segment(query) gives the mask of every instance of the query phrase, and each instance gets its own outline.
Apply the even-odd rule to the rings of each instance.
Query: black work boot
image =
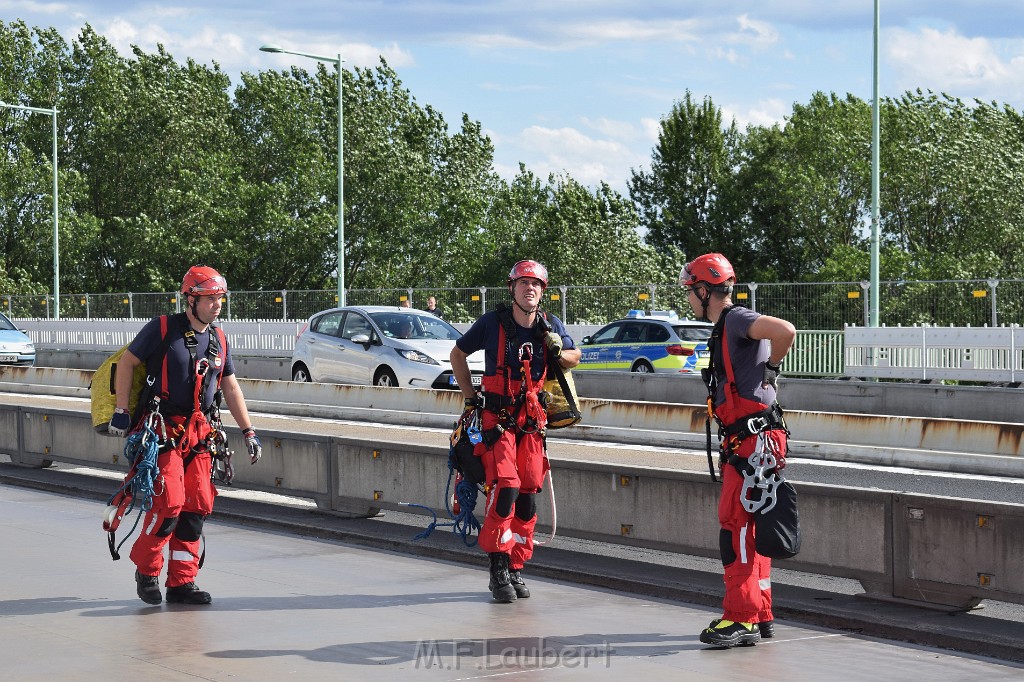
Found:
[[[774,638],[774,621],[772,620],[759,622],[757,625],[762,639]]]
[[[137,593],[140,599],[148,604],[157,605],[162,602],[162,596],[159,584],[158,576],[149,576],[143,575],[137,570],[135,574],[135,578],[137,585]]]
[[[515,601],[517,597],[509,573],[509,554],[499,552],[489,553],[490,563],[490,579],[488,587],[491,591],[493,599],[500,603],[510,603]]]
[[[207,592],[200,590],[194,582],[190,582],[179,586],[167,588],[166,599],[168,603],[176,603],[198,605],[209,604],[213,601],[211,595]]]
[[[514,589],[517,598],[521,599],[530,598],[530,590],[526,585],[521,575],[521,569],[509,569],[510,583]]]

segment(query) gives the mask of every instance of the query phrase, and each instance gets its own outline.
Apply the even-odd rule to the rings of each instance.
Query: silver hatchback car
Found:
[[[0,312],[0,364],[31,366],[35,364],[36,352],[33,342],[26,333],[18,329],[8,317]]]
[[[313,315],[297,338],[291,362],[291,373],[293,381],[306,381],[422,388],[457,388],[448,357],[461,333],[455,327],[427,311],[389,306],[350,306],[323,311]],[[479,384],[484,368],[483,352],[477,352],[468,358],[474,384]]]

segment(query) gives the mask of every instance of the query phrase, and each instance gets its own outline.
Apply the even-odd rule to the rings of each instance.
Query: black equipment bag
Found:
[[[755,536],[755,548],[758,554],[774,559],[787,559],[796,556],[800,550],[801,540],[796,490],[789,481],[783,481],[776,489],[776,505],[766,512],[754,512]]]
[[[462,474],[463,479],[475,485],[479,485],[485,482],[486,476],[482,459],[474,454],[474,445],[470,440],[467,432],[464,428],[456,444],[451,448],[450,456],[453,460],[452,465]]]

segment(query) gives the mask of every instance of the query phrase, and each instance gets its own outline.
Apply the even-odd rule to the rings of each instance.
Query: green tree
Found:
[[[733,157],[739,136],[735,123],[724,126],[721,112],[707,96],[699,105],[688,90],[683,100],[674,105],[671,112],[661,121],[658,142],[653,151],[650,171],[634,171],[628,185],[631,198],[637,204],[642,224],[647,229],[646,242],[661,250],[674,245],[690,256],[709,251],[726,251],[730,246],[729,225],[720,219],[718,202],[733,173]]]

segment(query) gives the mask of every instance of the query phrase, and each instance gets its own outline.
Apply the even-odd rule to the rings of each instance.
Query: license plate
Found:
[[[471,376],[473,386],[480,386],[482,380],[481,375],[475,374]],[[449,385],[453,387],[458,386],[457,381],[454,375],[449,376]]]
[[[0,355],[0,363],[14,363],[18,362],[18,355]]]

